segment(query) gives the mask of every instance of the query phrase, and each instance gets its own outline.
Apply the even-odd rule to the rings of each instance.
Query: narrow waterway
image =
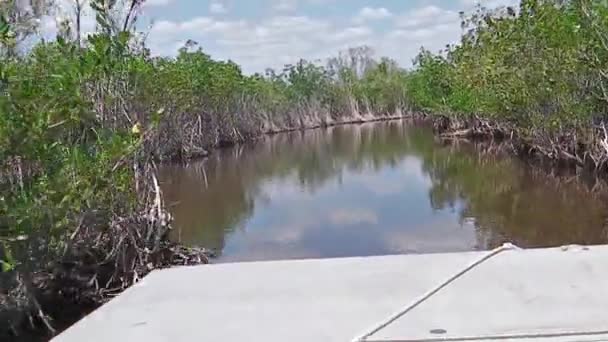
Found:
[[[464,142],[453,144],[442,143],[427,129],[399,121],[353,125],[273,135],[254,143],[216,151],[208,158],[186,165],[166,165],[161,171],[162,186],[175,219],[174,238],[187,244],[214,249],[218,256],[217,262],[376,255],[410,253],[466,251],[488,249],[507,241],[526,247],[543,247],[570,244],[608,243],[607,231],[608,205],[581,182],[551,175],[498,152],[501,146],[489,144],[477,145]]]

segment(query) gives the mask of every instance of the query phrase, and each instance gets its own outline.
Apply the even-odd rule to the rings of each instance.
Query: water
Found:
[[[478,145],[462,142],[455,144],[440,143],[428,129],[398,121],[346,126],[275,135],[247,145],[216,151],[208,159],[187,165],[167,165],[161,172],[162,186],[175,219],[174,238],[188,244],[215,249],[219,262],[305,258],[362,256],[409,253],[466,251],[489,249],[507,241],[526,247],[544,247],[568,244],[594,244],[607,242],[608,205],[579,181],[554,176],[497,152],[500,146],[490,144]]]

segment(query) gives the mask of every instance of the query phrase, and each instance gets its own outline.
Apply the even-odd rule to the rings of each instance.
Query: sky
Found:
[[[372,48],[377,56],[388,56],[408,68],[422,46],[436,52],[448,44],[457,42],[461,33],[459,11],[470,12],[478,2],[487,7],[518,4],[518,0],[283,0],[147,0],[140,22],[140,29],[149,31],[148,44],[154,55],[174,56],[189,38],[198,42],[205,52],[217,59],[232,60],[241,65],[245,73],[262,72],[267,68],[280,68],[285,64],[297,62],[301,58],[313,61],[322,61],[350,47],[366,45]],[[84,22],[84,30],[94,28],[94,21],[92,17]],[[54,25],[48,21],[47,26]]]

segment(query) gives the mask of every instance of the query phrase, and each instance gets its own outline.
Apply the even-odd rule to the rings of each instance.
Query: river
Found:
[[[608,242],[607,230],[608,206],[589,186],[571,177],[557,177],[500,152],[500,145],[491,143],[475,144],[463,141],[448,144],[437,139],[429,129],[401,121],[342,126],[268,136],[256,142],[214,151],[209,158],[184,165],[165,165],[161,170],[162,187],[174,218],[173,238],[189,245],[207,247],[217,252],[217,262],[363,256],[410,253],[451,252],[490,249],[508,240],[522,247],[545,247],[569,244],[596,244]]]

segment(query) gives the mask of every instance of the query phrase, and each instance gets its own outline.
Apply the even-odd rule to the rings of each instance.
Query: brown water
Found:
[[[393,122],[346,126],[275,135],[254,143],[214,152],[210,158],[187,165],[168,165],[161,172],[162,186],[175,218],[175,238],[185,243],[215,249],[221,262],[230,261],[360,256],[409,253],[466,251],[492,248],[507,241],[526,247],[543,247],[570,244],[608,243],[607,231],[608,205],[577,180],[558,178],[493,151],[497,146],[462,143],[448,145],[439,143],[429,130],[398,121]]]

